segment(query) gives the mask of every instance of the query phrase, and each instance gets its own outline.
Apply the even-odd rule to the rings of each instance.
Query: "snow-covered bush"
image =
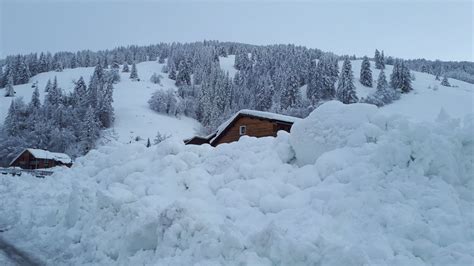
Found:
[[[166,90],[158,90],[154,92],[148,102],[150,109],[151,109],[160,113],[163,113],[171,115],[176,115],[178,106],[177,98],[175,93],[173,89],[170,89]]]
[[[163,77],[163,76],[156,73],[153,73],[151,77],[150,78],[150,82],[154,83],[155,84],[160,84],[161,86],[161,81]]]

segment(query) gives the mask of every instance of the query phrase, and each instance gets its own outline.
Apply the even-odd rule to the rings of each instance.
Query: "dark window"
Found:
[[[245,135],[246,133],[246,127],[247,126],[243,125],[241,127],[240,125],[239,132],[240,135]]]

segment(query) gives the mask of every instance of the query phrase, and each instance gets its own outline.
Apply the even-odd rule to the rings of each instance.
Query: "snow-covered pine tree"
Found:
[[[372,87],[372,83],[373,79],[372,76],[372,72],[370,68],[370,64],[369,60],[367,56],[364,56],[363,60],[361,64],[360,81],[361,84],[367,87]]]
[[[447,77],[445,76],[444,76],[442,81],[441,84],[443,86],[449,87],[451,86],[449,82]]]
[[[381,57],[380,53],[378,49],[377,50],[376,48],[374,57],[375,65],[376,69],[382,69],[381,62]]]
[[[176,76],[176,86],[192,85],[191,84],[191,75],[190,70],[188,66],[188,64],[186,64],[184,60],[182,60],[179,65],[178,68],[178,73]]]
[[[396,60],[394,64],[392,73],[390,78],[390,84],[392,88],[401,90],[402,93],[407,93],[412,90],[411,79],[410,71],[409,70],[406,66],[402,60]]]
[[[59,105],[62,101],[62,94],[61,87],[60,89],[57,82],[57,78],[55,76],[55,78],[50,88],[49,88],[45,98],[45,103],[44,101],[45,106],[50,107]]]
[[[294,74],[290,74],[289,78],[285,87],[281,95],[280,104],[282,110],[285,110],[289,108],[296,107],[300,102],[301,98],[299,88],[300,83],[299,82],[297,75],[293,73]]]
[[[88,101],[87,88],[84,80],[82,76],[75,83],[75,84],[72,95],[72,103],[75,110],[78,115],[79,113],[79,118],[81,118],[84,116],[88,106]]]
[[[32,113],[36,112],[37,111],[41,108],[40,94],[39,93],[38,87],[35,87],[35,90],[33,91],[31,100],[28,107],[29,107],[29,112]]]
[[[14,97],[16,92],[15,91],[13,85],[13,79],[11,75],[8,78],[7,85],[6,83],[5,90],[5,97]]]
[[[380,67],[382,67],[379,69],[385,69],[385,61],[384,52],[383,49],[380,55],[379,62]]]
[[[168,74],[169,79],[176,80],[176,70],[173,68],[172,67],[170,71],[169,69],[169,76]]]
[[[130,75],[130,79],[134,81],[139,81],[138,73],[137,72],[137,68],[135,62],[134,64],[133,62],[131,71]]]
[[[129,67],[127,63],[128,62],[124,62],[123,69],[122,67],[122,72],[127,73],[129,72]]]
[[[99,91],[98,105],[96,109],[96,114],[98,117],[99,121],[104,128],[110,128],[114,120],[114,109],[112,105],[113,101],[113,86],[111,82],[104,83]]]
[[[95,143],[96,141],[99,136],[100,130],[100,124],[95,113],[93,107],[89,106],[86,112],[84,121],[82,124],[82,128],[80,137],[81,145],[83,150],[83,154],[89,152],[93,147],[94,149]]]
[[[340,75],[336,92],[336,98],[340,101],[345,104],[349,104],[358,102],[358,98],[356,94],[356,89],[353,83],[353,76],[350,59],[346,57],[343,64]]]

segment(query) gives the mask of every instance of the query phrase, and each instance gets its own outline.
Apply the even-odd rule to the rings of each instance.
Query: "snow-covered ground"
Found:
[[[163,65],[156,62],[144,62],[137,64],[138,74],[141,80],[138,82],[129,80],[129,73],[121,73],[121,81],[114,85],[114,102],[115,116],[116,120],[114,124],[113,130],[118,140],[125,143],[132,141],[138,136],[145,141],[149,138],[153,140],[158,131],[165,135],[173,135],[184,139],[194,135],[200,129],[200,125],[196,120],[185,117],[176,118],[156,113],[149,108],[147,102],[154,90],[171,88],[176,89],[173,81],[168,79],[166,74],[160,73]],[[80,76],[83,76],[87,85],[94,69],[93,67],[87,68],[65,69],[61,72],[49,72],[39,74],[31,78],[30,83],[15,86],[16,97],[23,97],[25,102],[29,102],[33,91],[32,84],[38,82],[41,98],[45,96],[44,89],[49,78],[52,80],[56,77],[61,88],[66,92],[72,91],[74,86],[73,81],[78,80]],[[2,124],[9,108],[12,98],[8,97],[3,97],[4,89],[0,89],[0,124]],[[162,86],[149,82],[151,75],[155,73],[163,75]]]
[[[474,158],[474,115],[466,116],[462,124],[442,114],[435,122],[415,123],[398,116],[388,116],[373,106],[364,104],[344,105],[338,102],[330,102],[321,106],[307,118],[296,122],[291,134],[283,132],[276,137],[257,138],[244,137],[238,142],[216,146],[185,146],[180,139],[172,138],[150,148],[137,144],[110,143],[78,159],[72,169],[58,169],[51,177],[39,179],[26,175],[19,177],[0,176],[0,228],[5,239],[48,264],[141,265],[472,265],[474,257],[474,180],[472,175]]]
[[[20,177],[0,176],[0,237],[49,265],[79,264],[108,265],[474,265],[474,121],[472,84],[450,80],[455,87],[441,87],[432,75],[415,72],[414,91],[393,104],[380,108],[364,104],[344,105],[338,102],[328,102],[318,108],[307,118],[296,122],[290,134],[282,132],[275,138],[257,138],[244,137],[238,142],[216,146],[184,146],[182,138],[191,135],[199,125],[196,121],[162,116],[149,110],[146,103],[151,93],[161,87],[148,82],[149,76],[162,68],[155,61],[137,64],[141,82],[131,82],[125,74],[115,88],[116,130],[118,138],[78,159],[71,169],[57,168],[52,176],[41,180],[25,174]],[[53,73],[45,73],[33,78],[44,88],[47,78],[57,75],[62,89],[71,90],[73,80],[80,75],[89,77],[94,69],[86,68]],[[157,130],[176,136],[148,149],[141,143],[124,144],[136,136],[152,138]],[[362,87],[358,82],[360,61],[353,61],[353,67],[359,98],[367,95],[372,89]],[[32,84],[16,86],[17,93],[29,100]],[[0,97],[0,115],[5,115],[10,99]],[[221,60],[221,66],[231,74],[233,59]],[[165,78],[163,88],[174,87],[171,81]],[[388,66],[386,72],[388,77],[392,69]],[[379,71],[373,70],[375,80]],[[438,90],[427,89],[436,85]]]

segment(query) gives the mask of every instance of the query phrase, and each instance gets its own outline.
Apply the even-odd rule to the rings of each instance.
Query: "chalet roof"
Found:
[[[22,154],[26,151],[30,152],[35,158],[40,159],[48,159],[58,161],[64,164],[67,164],[72,163],[72,159],[66,154],[62,153],[57,153],[39,149],[35,149],[30,148],[23,150],[18,156],[14,158],[10,164],[17,160]]]
[[[246,109],[242,109],[218,127],[214,137],[210,140],[210,144],[211,143],[218,139],[222,133],[224,133],[228,127],[232,124],[234,120],[241,116],[246,116],[264,119],[274,121],[292,124],[297,121],[302,119],[299,118],[285,115],[268,112],[253,110]]]

